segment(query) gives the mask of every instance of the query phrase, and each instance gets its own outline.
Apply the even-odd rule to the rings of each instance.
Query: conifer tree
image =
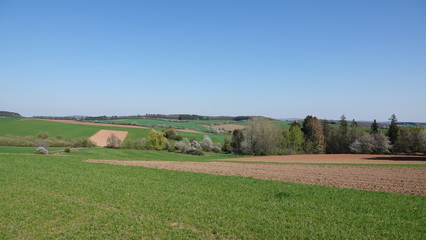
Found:
[[[396,141],[398,137],[399,133],[399,128],[397,124],[397,119],[395,115],[396,114],[392,114],[391,118],[388,120],[391,120],[391,122],[389,126],[389,131],[388,129],[387,136],[388,136],[390,141],[391,141],[391,144],[394,144]]]
[[[377,133],[378,133],[378,129],[379,127],[375,118],[372,124],[371,123],[371,128],[370,133],[374,134]]]

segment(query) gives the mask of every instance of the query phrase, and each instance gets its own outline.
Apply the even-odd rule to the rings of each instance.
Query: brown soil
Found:
[[[248,158],[224,159],[219,161],[234,161],[257,162],[262,162],[303,163],[331,163],[364,164],[426,164],[426,156],[395,155],[380,155],[358,154],[312,154],[308,155],[295,155],[273,156],[250,157]]]
[[[151,128],[140,126],[126,125],[112,124],[98,123],[88,122],[84,122],[69,120],[60,120],[42,119],[25,119],[26,120],[42,120],[47,121],[64,123],[73,124],[85,125],[100,126],[118,127],[129,128],[136,128],[145,129],[149,129]],[[181,129],[175,129],[176,131],[181,132],[197,133],[201,133],[201,132],[193,130]],[[25,120],[23,119],[21,119],[21,120]]]
[[[285,164],[281,165],[273,164],[244,163],[214,162],[181,162],[159,161],[126,161],[104,160],[86,160],[89,162],[148,167],[182,171],[206,173],[219,175],[252,177],[261,179],[288,182],[336,187],[399,193],[426,196],[426,168],[408,167],[346,166],[325,165]]]
[[[222,128],[229,131],[232,131],[236,129],[241,129],[241,130],[246,128],[246,126],[233,124],[226,124],[222,125],[217,125],[209,126],[205,125],[205,127],[210,128],[208,127],[219,129],[217,128]]]
[[[126,137],[128,133],[127,131],[123,131],[105,130],[101,130],[97,132],[97,133],[90,137],[90,140],[94,142],[97,146],[105,147],[107,144],[107,140],[110,135],[113,134],[116,136],[123,142]]]

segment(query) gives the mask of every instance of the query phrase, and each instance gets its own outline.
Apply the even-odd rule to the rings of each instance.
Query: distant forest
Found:
[[[139,119],[144,118],[157,119],[180,120],[221,120],[238,121],[242,121],[249,120],[254,118],[258,118],[260,116],[235,116],[237,117],[229,116],[207,116],[188,114],[169,114],[171,115],[163,114],[148,114],[144,115],[140,115],[118,116],[62,116],[33,116],[33,118],[47,119],[62,120],[86,120],[90,121],[99,120],[108,120],[131,119]],[[265,116],[261,118],[267,119]]]
[[[16,118],[20,118],[22,117],[19,113],[6,111],[0,111],[0,117],[9,117]]]

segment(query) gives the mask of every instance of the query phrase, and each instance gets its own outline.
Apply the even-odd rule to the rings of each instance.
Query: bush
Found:
[[[171,128],[168,128],[163,130],[164,134],[165,137],[170,140],[178,140],[180,136],[178,134],[175,129]]]
[[[48,150],[46,148],[42,147],[37,147],[36,152],[38,154],[45,154],[43,155],[49,154]]]
[[[223,147],[222,148],[223,151],[229,153],[231,150],[231,141],[230,136],[225,136],[224,143]]]
[[[70,153],[71,151],[71,149],[69,148],[67,148],[63,151],[66,153]]]
[[[149,140],[150,146],[156,150],[161,150],[166,142],[167,142],[167,138],[164,137],[164,133],[159,131],[153,130],[149,133]]]
[[[205,151],[211,151],[211,150],[214,146],[214,145],[210,137],[206,135],[205,135],[201,144],[202,149]]]
[[[39,132],[36,136],[36,137],[41,139],[45,139],[49,138],[49,133],[47,132]]]
[[[107,143],[106,147],[109,148],[119,148],[121,144],[121,141],[116,135],[112,134],[107,138]]]
[[[389,153],[391,147],[389,139],[382,133],[380,132],[378,133],[365,133],[358,139],[350,145],[350,147],[351,151],[356,153],[373,154],[380,154]]]
[[[186,138],[185,138],[181,141],[175,142],[174,147],[175,150],[182,153],[186,154],[197,155],[203,155],[205,154],[201,151],[201,147],[200,143],[195,140],[190,140]]]
[[[35,145],[37,147],[42,147],[46,149],[50,148],[49,147],[48,141],[45,139],[37,139]]]

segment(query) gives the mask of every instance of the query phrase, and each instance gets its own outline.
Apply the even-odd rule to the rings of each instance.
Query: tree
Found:
[[[371,128],[370,133],[378,133],[378,129],[379,127],[375,118],[372,124],[371,123]]]
[[[391,144],[395,144],[396,141],[398,137],[399,133],[399,128],[397,124],[397,119],[395,115],[396,114],[392,114],[391,118],[388,120],[391,120],[387,134],[391,143]]]
[[[349,146],[351,143],[351,139],[349,135],[348,126],[345,115],[342,115],[340,119],[340,125],[337,137],[337,142],[338,146],[336,154],[337,153],[348,153],[350,150]]]
[[[287,143],[287,147],[296,153],[301,151],[302,150],[303,142],[304,141],[303,136],[304,136],[300,126],[298,123],[294,122],[291,126],[288,132]]]
[[[231,151],[236,154],[241,154],[242,152],[242,143],[244,140],[244,136],[243,131],[239,129],[235,129],[232,133],[231,144],[230,142],[231,147]]]
[[[107,138],[107,143],[106,147],[109,148],[120,148],[121,142],[121,141],[116,135],[112,134]]]
[[[329,121],[325,120],[322,123],[324,138],[324,139],[326,146],[326,153],[335,153],[337,148],[336,139],[335,134],[336,136],[335,130],[336,132],[335,128],[331,127],[329,123]]]
[[[389,139],[382,133],[378,132],[380,133],[365,133],[353,143],[350,146],[351,151],[356,153],[373,154],[380,154],[387,153],[391,152],[389,151],[391,147]]]
[[[164,138],[164,133],[160,131],[152,130],[149,134],[149,135],[148,139],[151,146],[153,148],[156,150],[161,150],[166,142],[167,142],[167,138],[165,136]]]
[[[303,122],[303,126],[302,130],[304,134],[305,140],[305,151],[308,153],[321,153],[325,152],[325,143],[324,138],[323,129],[319,120],[315,117],[313,117],[309,115],[305,118]]]
[[[250,121],[247,126],[246,131],[246,135],[245,140],[246,142],[245,147],[250,149],[248,152],[251,152],[256,155],[264,155],[277,154],[278,150],[278,146],[281,129],[270,121],[268,120],[262,120],[260,121]]]
[[[164,135],[167,139],[174,140],[181,140],[182,138],[183,137],[179,136],[175,129],[171,128],[167,128],[163,130],[164,134]]]
[[[353,119],[350,126],[352,128],[357,128],[359,126],[357,122],[356,123],[355,119]]]
[[[224,143],[222,149],[222,151],[229,153],[231,150],[231,140],[230,136],[225,136]]]
[[[402,153],[419,153],[424,152],[424,148],[426,145],[426,139],[424,138],[425,134],[424,135],[425,130],[421,127],[413,127],[409,128],[401,128],[399,132],[398,138],[395,143],[393,148],[393,152]]]
[[[350,138],[349,136],[350,140],[349,143],[352,143],[359,137],[360,133],[359,128],[358,130],[359,125],[358,124],[355,120],[356,119],[353,119],[351,124],[350,127],[350,133],[349,131]]]

